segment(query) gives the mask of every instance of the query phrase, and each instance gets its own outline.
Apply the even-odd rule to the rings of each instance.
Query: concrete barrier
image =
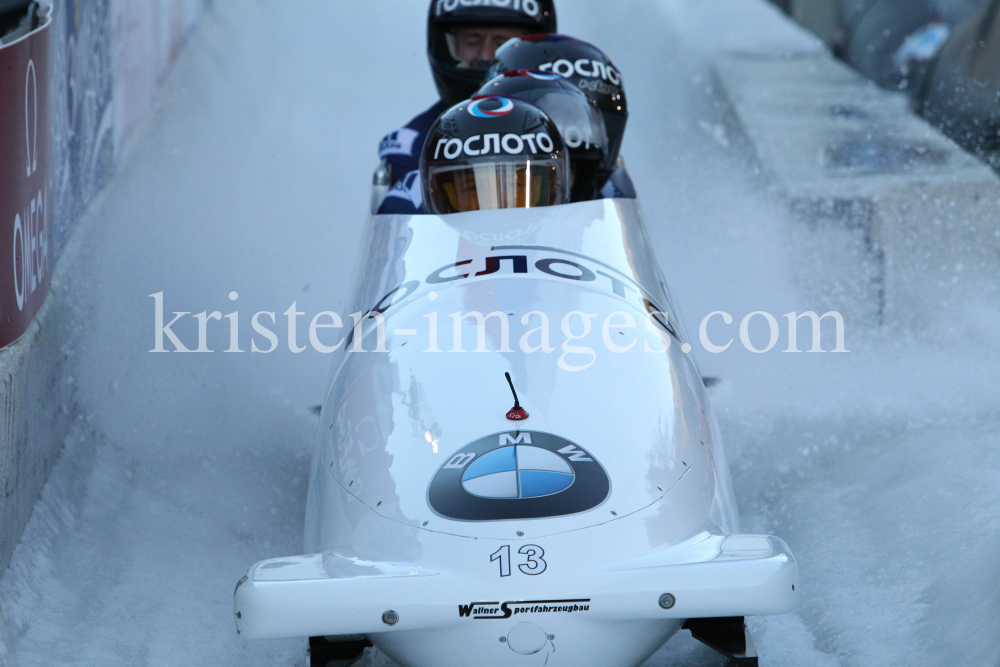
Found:
[[[896,96],[882,90],[824,52],[795,54],[730,54],[715,62],[715,77],[731,108],[731,119],[746,138],[768,184],[799,221],[798,234],[815,249],[796,270],[806,293],[824,306],[873,327],[921,331],[951,316],[959,317],[969,298],[995,301],[1000,292],[1000,179],[987,167],[911,112]]]
[[[81,223],[110,179],[130,133],[152,111],[157,85],[174,61],[201,12],[204,0],[137,0],[126,3],[53,1],[49,42],[49,123],[38,127],[37,147],[50,146],[48,186],[31,183],[40,193],[26,210],[37,215],[39,235],[24,247],[45,250],[45,278],[51,273],[47,298],[39,288],[39,307],[32,322],[28,314],[4,343],[14,341],[0,350],[0,571],[4,572],[78,413],[73,368],[74,336],[87,322],[78,312],[72,290],[78,277],[77,265],[85,252],[84,227]],[[22,151],[1,153],[0,160],[14,160],[24,174],[24,138],[15,143]],[[4,68],[0,76],[16,76],[19,90],[24,90],[24,68]],[[5,321],[10,319],[11,307],[1,298]],[[23,119],[16,125],[23,138]],[[44,208],[38,204],[44,190]],[[37,145],[33,134],[28,146]]]
[[[0,574],[5,570],[49,474],[56,462],[73,422],[78,416],[76,387],[73,374],[75,339],[85,320],[77,311],[73,291],[78,275],[76,268],[83,243],[82,228],[66,246],[62,260],[51,278],[48,298],[27,331],[14,343],[0,350],[0,405],[3,411],[0,426],[0,484],[3,492],[0,496]]]

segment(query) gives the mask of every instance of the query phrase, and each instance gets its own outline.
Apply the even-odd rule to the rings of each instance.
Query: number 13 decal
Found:
[[[542,558],[544,551],[541,547],[534,545],[526,545],[519,548],[519,553],[527,556],[526,560],[527,562],[518,566],[521,572],[528,575],[539,575],[545,571],[547,564]]]
[[[518,554],[526,556],[526,562],[518,565],[518,569],[525,574],[534,576],[543,573],[547,567],[547,563],[543,558],[544,550],[536,545],[524,545],[519,549]],[[505,545],[490,556],[490,562],[499,561],[500,573],[501,577],[511,576],[511,558],[509,545]]]

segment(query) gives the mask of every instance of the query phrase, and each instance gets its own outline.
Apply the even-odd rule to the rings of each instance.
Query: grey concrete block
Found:
[[[822,249],[820,262],[810,261],[799,269],[799,279],[808,293],[833,309],[853,314],[868,324],[919,330],[957,310],[970,294],[994,299],[1000,292],[1000,179],[986,166],[913,114],[897,96],[883,91],[825,53],[794,56],[728,55],[715,64],[715,76],[731,107],[733,119],[750,144],[765,179],[802,224],[797,233]]]
[[[838,25],[838,2],[834,0],[789,0],[788,13],[801,25],[816,35],[828,45],[833,43]]]
[[[72,377],[73,343],[78,326],[72,289],[75,250],[70,245],[53,276],[47,301],[26,333],[13,344],[0,350],[0,487],[0,574],[5,570],[58,456],[77,413],[75,384]]]

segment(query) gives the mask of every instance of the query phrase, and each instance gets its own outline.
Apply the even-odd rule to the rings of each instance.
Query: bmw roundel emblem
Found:
[[[477,440],[454,453],[435,474],[428,491],[428,499],[432,509],[441,516],[462,521],[484,521],[541,518],[571,515],[589,510],[603,503],[610,491],[610,481],[602,466],[590,453],[574,443],[553,434],[531,431],[499,432]]]

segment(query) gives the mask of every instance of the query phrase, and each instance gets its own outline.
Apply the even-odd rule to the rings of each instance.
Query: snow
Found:
[[[139,136],[94,221],[78,299],[90,313],[77,381],[86,407],[0,586],[0,663],[7,665],[293,665],[302,659],[304,641],[246,643],[234,633],[230,599],[236,580],[256,560],[299,553],[309,457],[316,420],[308,408],[321,402],[329,364],[316,353],[150,355],[153,294],[163,291],[167,311],[277,312],[295,303],[302,312],[341,311],[352,285],[377,141],[435,100],[423,52],[424,2],[275,2],[252,3],[214,2],[161,94],[160,110]],[[1000,649],[1000,559],[993,548],[1000,533],[1000,472],[997,314],[969,300],[969,317],[913,338],[848,327],[848,354],[751,354],[737,342],[723,355],[696,351],[703,374],[723,379],[713,391],[746,529],[781,535],[796,552],[802,572],[803,606],[791,615],[750,620],[765,666],[998,664]],[[702,317],[719,309],[737,318],[759,309],[779,315],[814,309],[793,281],[794,263],[821,259],[823,249],[792,241],[795,223],[767,195],[727,126],[707,70],[713,56],[727,49],[804,52],[820,48],[759,2],[744,0],[636,0],[622,4],[580,0],[559,6],[563,30],[603,45],[626,77],[632,115],[624,149],[662,266],[694,337]],[[726,662],[681,632],[648,662],[649,666],[716,666]],[[197,337],[190,321],[176,331],[189,342]],[[228,335],[209,336],[212,349],[226,349]],[[365,662],[383,667],[386,658],[371,654]]]

